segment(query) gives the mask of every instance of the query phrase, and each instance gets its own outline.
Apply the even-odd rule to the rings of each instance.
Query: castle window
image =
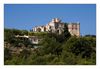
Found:
[[[44,27],[44,31],[46,31],[46,27]]]
[[[57,33],[59,33],[59,30],[57,30]]]
[[[74,29],[74,25],[72,25],[72,31]]]
[[[77,25],[75,25],[75,30],[77,30]]]
[[[51,29],[51,26],[48,27]]]
[[[39,28],[36,30],[39,32],[41,32],[41,29]]]

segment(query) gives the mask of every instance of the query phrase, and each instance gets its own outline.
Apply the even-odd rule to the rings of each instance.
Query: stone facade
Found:
[[[57,33],[61,34],[63,32],[64,24],[66,23],[62,22],[61,21],[61,20],[57,18],[52,19],[46,26],[37,26],[32,29],[33,32],[50,32]],[[72,36],[77,35],[75,36],[80,36],[80,23],[76,22],[77,23],[67,23],[67,26],[69,26],[65,28],[67,29],[68,27],[68,30]]]

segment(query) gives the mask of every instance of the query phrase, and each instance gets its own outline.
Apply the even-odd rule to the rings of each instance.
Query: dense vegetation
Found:
[[[18,48],[24,47],[20,53],[19,54],[15,53],[17,54],[12,54],[12,51],[11,53],[10,48],[4,48],[4,64],[7,65],[16,65],[14,64],[19,65],[95,65],[96,63],[96,37],[89,36],[85,36],[81,37],[71,36],[69,32],[65,29],[63,33],[59,35],[60,34],[50,33],[38,33],[38,34],[26,31],[26,30],[7,29],[5,29],[4,32],[5,36],[4,37],[4,42],[11,47],[20,47]],[[35,35],[42,36],[43,38],[39,45],[41,46],[39,47],[34,49],[34,45],[30,43],[30,42],[26,40],[27,41],[24,41],[20,39],[18,39],[14,37],[16,35]],[[32,48],[35,50],[30,50]]]

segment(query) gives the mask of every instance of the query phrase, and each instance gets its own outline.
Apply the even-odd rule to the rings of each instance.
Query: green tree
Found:
[[[92,43],[89,39],[82,37],[78,38],[74,37],[71,37],[63,46],[64,51],[69,52],[70,52],[76,55],[76,56],[81,55],[82,58],[91,58],[91,54],[94,52],[95,53],[94,43]],[[95,41],[94,40],[94,42],[95,42]]]
[[[8,48],[4,48],[4,61],[11,59],[12,55],[11,57],[11,53],[9,49]]]
[[[65,36],[63,37],[67,40],[70,36],[71,38],[71,35],[69,31],[68,30],[68,24],[66,22],[64,25],[64,30],[62,34]]]
[[[62,50],[60,43],[56,41],[56,39],[52,37],[53,38],[46,37],[42,40],[41,44],[42,48],[41,46],[41,51],[45,54],[50,54],[48,53],[55,54],[60,54]]]

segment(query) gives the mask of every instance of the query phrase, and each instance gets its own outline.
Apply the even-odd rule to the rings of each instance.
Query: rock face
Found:
[[[64,26],[65,22],[61,22],[61,20],[57,18],[55,18],[51,20],[47,25],[43,26],[37,26],[32,29],[33,32],[50,32],[57,33],[61,34],[63,31]],[[67,29],[68,27],[68,30],[72,36],[76,35],[74,36],[80,36],[80,23],[78,22],[74,23],[70,22],[72,23],[67,23],[67,26],[69,26],[65,28]]]

